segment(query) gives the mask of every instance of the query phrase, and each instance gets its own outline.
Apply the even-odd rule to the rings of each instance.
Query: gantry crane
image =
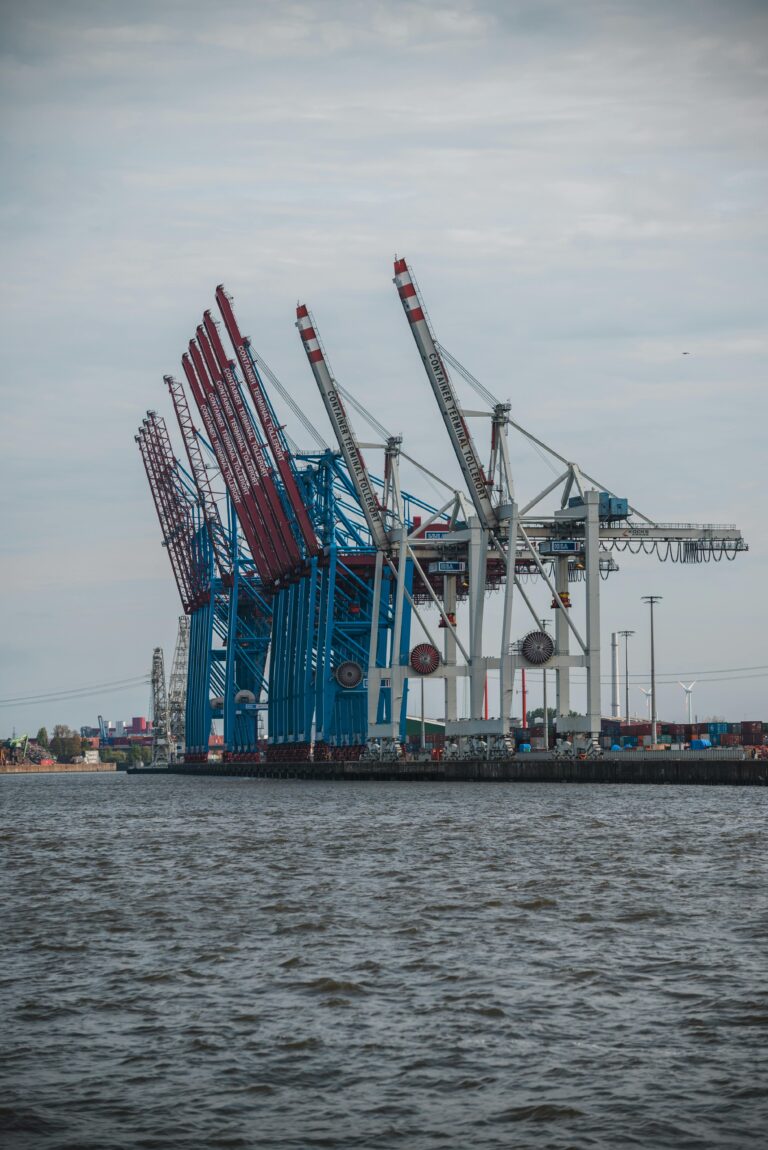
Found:
[[[504,736],[509,719],[515,669],[546,666],[556,669],[559,730],[579,733],[596,744],[601,725],[599,588],[602,575],[617,569],[609,551],[631,546],[634,539],[651,548],[677,549],[680,561],[690,561],[706,553],[734,555],[747,548],[735,525],[661,524],[641,515],[625,500],[606,488],[510,418],[510,404],[500,404],[482,389],[492,411],[468,412],[460,407],[444,364],[447,358],[478,391],[482,385],[437,343],[411,269],[403,258],[395,261],[395,284],[466,483],[480,527],[492,549],[506,552],[506,584],[501,648],[496,658],[482,657],[482,633],[472,620],[482,616],[482,590],[478,579],[473,593],[470,574],[470,718],[467,724],[446,725],[446,733],[494,731]],[[516,503],[506,441],[507,427],[513,428],[566,467],[563,473],[521,509]],[[555,642],[545,633],[541,621],[515,575],[520,560],[543,579],[552,594],[552,607],[557,611]],[[481,721],[478,667],[500,669],[500,717],[490,728]],[[483,471],[465,421],[467,415],[483,415],[492,419],[491,465],[488,472],[499,476],[497,485]],[[569,584],[576,558],[586,586],[586,626],[583,634],[571,618]],[[510,643],[513,584],[533,617],[535,629],[516,645]],[[584,717],[571,716],[570,668],[581,666],[587,672],[587,708]],[[551,516],[532,515],[534,508],[560,488],[560,508]],[[570,653],[570,635],[574,635],[581,653]],[[488,552],[483,541],[474,553],[483,556]],[[633,514],[640,516],[641,522],[631,520]]]

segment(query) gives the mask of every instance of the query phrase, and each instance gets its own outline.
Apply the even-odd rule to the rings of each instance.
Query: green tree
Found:
[[[37,733],[36,740],[39,746],[48,749],[49,747],[49,738],[47,730],[45,727],[41,727]]]
[[[534,725],[543,724],[544,714],[543,707],[538,707],[527,712],[527,724],[529,727]],[[555,708],[548,707],[547,711],[550,727],[553,724],[556,714]]]
[[[70,763],[82,754],[83,740],[79,734],[64,724],[55,724],[49,746],[51,751],[59,761]]]
[[[143,748],[136,744],[132,744],[130,748],[130,760],[132,764],[140,764],[143,760],[142,752]]]
[[[110,748],[104,752],[105,757],[105,761],[121,764],[125,763],[127,759],[127,754],[124,750]]]

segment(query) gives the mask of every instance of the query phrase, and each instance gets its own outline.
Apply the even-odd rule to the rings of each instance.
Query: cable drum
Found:
[[[343,662],[336,668],[335,675],[336,679],[340,686],[346,689],[351,689],[356,687],[362,682],[363,676],[363,670],[359,663],[349,660]]]
[[[440,661],[440,654],[436,647],[429,643],[422,643],[417,645],[412,649],[410,657],[410,664],[414,671],[422,675],[426,675],[434,673],[438,668]]]
[[[536,666],[540,666],[548,662],[554,654],[555,648],[554,641],[548,633],[539,630],[530,632],[522,641],[520,650],[526,661]]]

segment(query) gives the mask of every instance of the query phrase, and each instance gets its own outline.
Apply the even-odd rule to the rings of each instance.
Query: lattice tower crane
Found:
[[[151,714],[153,726],[152,763],[153,767],[168,768],[170,759],[169,736],[169,709],[165,675],[163,649],[158,647],[153,650],[151,677]]]
[[[168,697],[170,760],[175,761],[183,759],[185,744],[187,683],[190,627],[190,619],[183,614],[179,619],[177,637],[172,664],[168,690]]]

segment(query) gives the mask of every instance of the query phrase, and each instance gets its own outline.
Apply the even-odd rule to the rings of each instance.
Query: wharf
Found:
[[[101,763],[80,763],[76,764],[56,763],[44,765],[33,762],[25,762],[21,763],[8,763],[0,765],[0,774],[37,774],[60,773],[86,773],[115,772],[117,768],[115,762]]]
[[[500,782],[707,785],[765,786],[768,782],[768,761],[747,759],[679,758],[662,760],[648,753],[647,757],[634,756],[621,759],[566,760],[549,758],[506,761],[471,760],[383,762],[368,761],[326,762],[279,762],[180,764],[167,768],[135,767],[128,770],[128,774],[174,774],[190,776],[216,776],[308,780],[434,782]]]

